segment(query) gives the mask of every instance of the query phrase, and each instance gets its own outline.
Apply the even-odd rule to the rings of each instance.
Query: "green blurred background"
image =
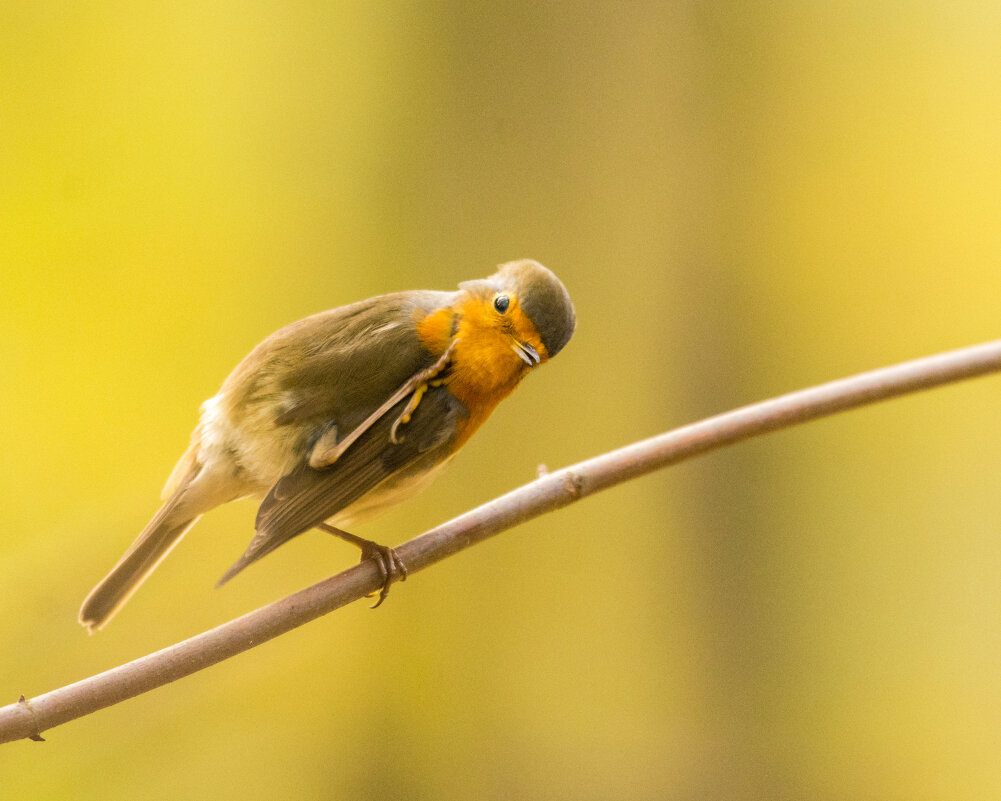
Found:
[[[449,288],[514,257],[535,257],[561,275],[577,302],[579,329],[570,347],[508,400],[434,488],[358,532],[392,544],[531,479],[539,462],[555,468],[745,402],[899,360],[996,337],[1001,273],[1001,7],[995,2],[693,3],[42,3],[9,2],[0,13],[0,433],[5,491],[0,511],[0,692],[5,702],[47,691],[213,626],[354,563],[355,551],[322,535],[305,535],[218,592],[212,585],[250,539],[255,506],[244,501],[208,515],[106,631],[90,639],[74,621],[80,601],[146,522],[203,401],[258,339],[292,319],[374,294],[403,288]],[[1001,379],[988,378],[821,421],[678,466],[533,522],[412,578],[376,613],[360,603],[196,676],[49,732],[47,741],[0,747],[0,798],[118,798],[977,799],[1001,796],[1001,478]]]

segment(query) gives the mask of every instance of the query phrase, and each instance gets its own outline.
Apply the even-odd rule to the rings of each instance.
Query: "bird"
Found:
[[[159,510],[111,570],[84,599],[78,620],[91,634],[104,627],[203,514],[220,505],[245,497],[263,498],[257,512],[254,535],[245,551],[220,579],[219,586],[293,537],[317,527],[360,547],[362,560],[374,558],[383,582],[376,606],[383,602],[393,582],[406,579],[406,566],[393,549],[345,530],[424,489],[527,374],[562,351],[576,328],[576,312],[567,290],[556,274],[532,259],[502,263],[490,277],[459,283],[456,291],[411,290],[385,294],[315,314],[281,328],[261,341],[228,375],[217,394],[203,404],[189,446],[168,477]]]

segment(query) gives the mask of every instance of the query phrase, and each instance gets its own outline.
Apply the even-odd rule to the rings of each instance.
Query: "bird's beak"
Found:
[[[512,349],[529,367],[533,367],[541,362],[541,357],[534,347],[528,344],[513,340],[512,343]]]

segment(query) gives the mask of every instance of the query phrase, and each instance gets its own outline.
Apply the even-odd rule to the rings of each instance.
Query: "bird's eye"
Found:
[[[508,310],[510,304],[510,300],[508,296],[504,294],[496,296],[493,304],[495,309],[502,314]]]

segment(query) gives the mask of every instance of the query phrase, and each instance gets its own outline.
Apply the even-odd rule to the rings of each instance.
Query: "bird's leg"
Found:
[[[402,440],[398,436],[397,432],[400,425],[409,423],[410,419],[428,388],[428,384],[426,381],[415,389],[409,401],[404,409],[394,422],[390,430],[390,441],[395,444],[399,444]]]
[[[363,422],[339,440],[336,427],[329,428],[315,444],[309,458],[309,464],[314,469],[319,470],[331,465],[366,431],[394,406],[409,394],[414,394],[403,413],[397,419],[391,427],[390,438],[394,445],[400,441],[396,433],[401,424],[406,424],[429,385],[436,386],[441,382],[431,381],[447,367],[459,338],[455,338],[435,364],[413,375],[402,385],[377,409]]]
[[[408,574],[406,566],[393,548],[356,536],[324,522],[317,525],[318,528],[336,536],[360,548],[362,561],[370,558],[374,560],[379,570],[383,583],[378,600],[371,608],[377,608],[387,597],[391,584],[396,581],[405,581]]]
[[[429,386],[439,386],[444,383],[444,379],[432,380],[446,369],[458,340],[456,338],[450,345],[435,364],[412,377],[406,386],[412,385],[413,393],[407,405],[391,426],[389,438],[393,444],[398,444],[403,440],[398,435],[399,426],[409,423],[412,415],[419,405],[422,398]]]

